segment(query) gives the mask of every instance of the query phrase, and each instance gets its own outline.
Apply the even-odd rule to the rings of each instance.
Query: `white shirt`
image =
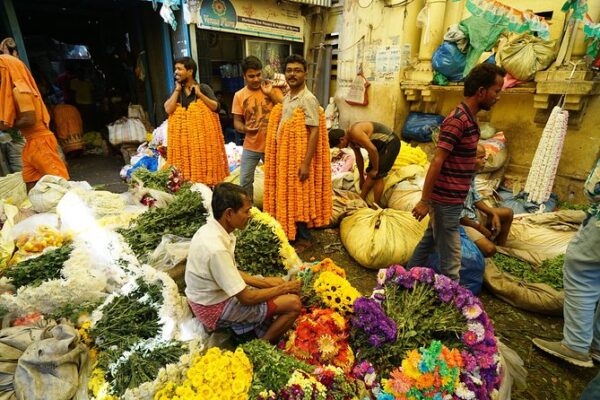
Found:
[[[199,229],[192,238],[187,261],[185,276],[186,288],[185,292],[188,299],[195,303],[207,306],[219,303],[238,294],[245,288],[246,284],[237,268],[234,255],[236,240],[235,236],[227,232],[218,221],[213,218],[209,218],[206,224]]]

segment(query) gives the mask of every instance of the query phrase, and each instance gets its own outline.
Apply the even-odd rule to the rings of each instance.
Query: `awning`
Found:
[[[332,0],[290,0],[290,1],[297,3],[313,5],[318,6],[327,7],[331,7],[332,5]]]

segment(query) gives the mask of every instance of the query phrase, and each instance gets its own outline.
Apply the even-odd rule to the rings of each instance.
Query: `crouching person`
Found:
[[[230,328],[239,335],[253,331],[264,340],[274,343],[291,327],[301,311],[301,301],[299,295],[301,288],[301,280],[287,282],[277,277],[255,277],[238,270],[234,255],[236,239],[232,232],[236,229],[243,229],[249,220],[252,201],[249,195],[240,186],[229,183],[221,183],[215,187],[212,200],[213,218],[209,218],[206,224],[197,231],[191,242],[185,273],[186,293],[189,303],[195,315],[209,331],[225,328]]]

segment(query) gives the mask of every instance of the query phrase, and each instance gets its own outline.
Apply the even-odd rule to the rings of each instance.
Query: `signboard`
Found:
[[[259,1],[247,0],[201,0],[199,9],[198,28],[213,30],[292,41],[303,42],[304,19],[301,14],[299,6],[288,4],[278,5],[276,0]]]

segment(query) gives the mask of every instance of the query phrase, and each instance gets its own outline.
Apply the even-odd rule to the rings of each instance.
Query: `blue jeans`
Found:
[[[584,390],[581,396],[580,400],[596,400],[600,398],[600,373],[591,380]]]
[[[244,149],[242,153],[240,169],[240,184],[253,199],[253,186],[256,168],[258,164],[261,159],[264,163],[264,153],[255,152],[250,150]]]
[[[600,221],[593,216],[581,228],[569,244],[566,253],[563,271],[564,291],[565,296],[564,305],[564,312],[563,343],[573,350],[588,354],[591,348],[600,352],[600,309],[596,310],[596,306],[600,297],[600,229],[597,225]]]
[[[429,225],[423,237],[417,246],[411,258],[408,263],[409,267],[426,265],[429,255],[436,250],[440,257],[440,272],[454,280],[458,281],[461,262],[461,244],[459,228],[460,226],[460,216],[463,208],[463,204],[445,204],[436,202],[432,202],[429,213],[430,217]]]

